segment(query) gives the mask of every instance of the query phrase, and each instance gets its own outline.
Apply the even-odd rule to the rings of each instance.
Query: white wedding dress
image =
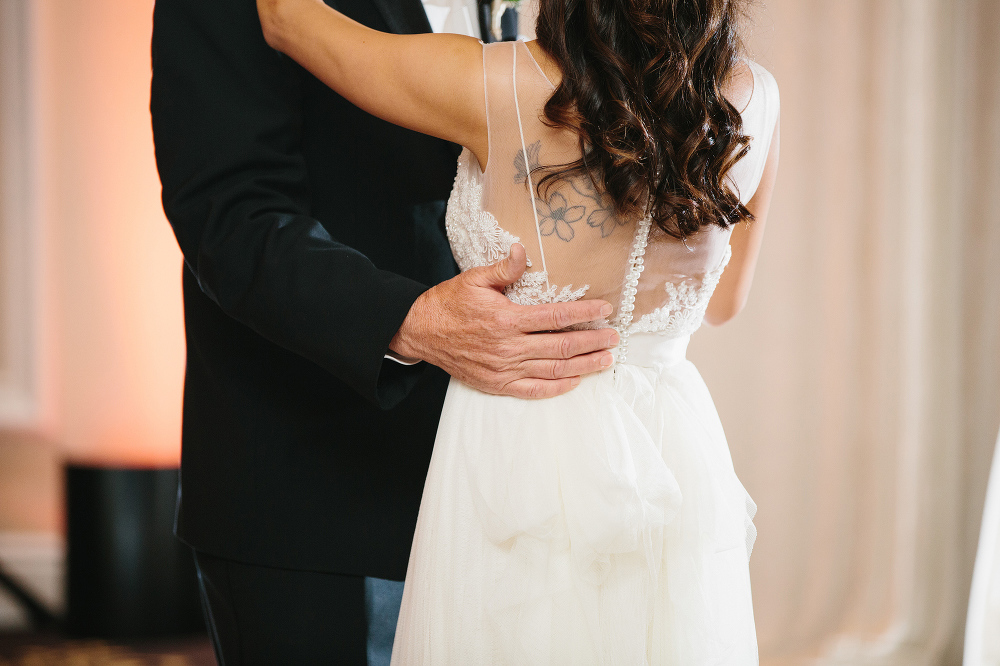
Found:
[[[531,304],[594,297],[619,305],[607,323],[622,335],[613,368],[584,378],[579,387],[557,398],[534,401],[487,395],[452,379],[444,405],[414,537],[392,660],[393,665],[665,665],[684,666],[757,664],[757,650],[748,570],[755,506],[735,474],[723,429],[705,384],[684,353],[690,336],[700,325],[706,306],[729,258],[729,232],[713,226],[679,242],[644,220],[618,220],[584,179],[559,184],[532,198],[538,177],[531,167],[567,163],[580,155],[575,135],[543,124],[541,111],[553,88],[522,42],[485,45],[484,59],[490,158],[484,173],[467,149],[461,156],[446,219],[452,249],[462,270],[496,263],[516,241],[525,245],[531,268],[506,294],[516,303]],[[730,173],[744,203],[753,195],[761,176],[778,112],[778,89],[769,72],[750,62],[755,87],[743,115],[745,133],[753,137],[751,149]]]

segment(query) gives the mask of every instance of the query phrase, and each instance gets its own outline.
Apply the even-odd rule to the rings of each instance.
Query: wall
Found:
[[[43,410],[33,429],[71,459],[86,460],[110,459],[137,464],[176,464],[179,448],[180,394],[184,356],[179,285],[181,258],[160,207],[148,111],[152,2],[109,0],[70,3],[38,1],[29,4],[35,142],[37,223],[43,230],[43,343],[51,368],[44,380]],[[17,449],[22,437],[0,436],[0,449]]]
[[[0,430],[0,551],[10,563],[43,551],[42,561],[59,561],[61,524],[61,464],[64,459],[92,462],[109,461],[133,465],[174,465],[178,462],[181,389],[184,358],[180,287],[181,257],[161,210],[148,109],[152,0],[89,0],[80,3],[51,0],[1,0],[22,5],[26,19],[23,34],[28,51],[31,166],[28,176],[38,247],[39,332],[36,341],[45,360],[35,378],[40,386],[37,414],[28,422]],[[54,586],[42,578],[54,569],[48,565],[24,571],[42,589]]]
[[[184,355],[179,285],[182,260],[160,207],[148,109],[152,1],[90,0],[85,3],[37,1],[36,41],[41,175],[42,222],[48,227],[52,306],[49,324],[53,332],[52,352],[58,372],[52,388],[53,414],[52,435],[69,457],[86,460],[106,458],[138,463],[176,464],[179,448],[179,414]]]

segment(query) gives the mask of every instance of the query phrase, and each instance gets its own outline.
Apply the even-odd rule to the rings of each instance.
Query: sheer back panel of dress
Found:
[[[537,187],[547,167],[572,163],[582,155],[576,134],[546,125],[543,107],[555,89],[522,41],[484,45],[484,77],[489,138],[489,156],[485,171],[480,171],[474,158],[468,160],[469,177],[481,184],[481,210],[499,226],[491,232],[507,241],[519,240],[526,249],[530,266],[524,278],[507,290],[509,298],[523,304],[573,300],[585,297],[605,299],[616,307],[609,323],[630,332],[654,332],[677,337],[691,333],[700,325],[708,300],[729,257],[729,231],[713,225],[681,241],[640,220],[621,218],[585,176],[545,182],[539,193]],[[752,197],[762,174],[776,118],[777,88],[767,71],[749,62],[754,88],[743,114],[744,132],[753,138],[749,152],[730,173],[730,182],[745,203]],[[634,295],[626,286],[631,273]]]

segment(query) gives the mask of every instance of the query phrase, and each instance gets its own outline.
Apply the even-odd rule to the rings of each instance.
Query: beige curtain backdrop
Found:
[[[747,311],[729,326],[700,332],[690,350],[714,394],[729,436],[737,469],[757,503],[760,535],[751,566],[763,664],[959,664],[966,604],[988,470],[1000,416],[1000,6],[999,0],[771,0],[755,15],[754,56],[775,73],[782,92],[782,166],[757,280]]]

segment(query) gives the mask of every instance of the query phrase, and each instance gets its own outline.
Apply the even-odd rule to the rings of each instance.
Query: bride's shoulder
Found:
[[[729,79],[723,86],[723,93],[728,101],[736,108],[742,112],[748,109],[751,103],[777,103],[778,95],[778,85],[773,75],[764,67],[758,63],[748,58],[743,58],[736,65]]]

